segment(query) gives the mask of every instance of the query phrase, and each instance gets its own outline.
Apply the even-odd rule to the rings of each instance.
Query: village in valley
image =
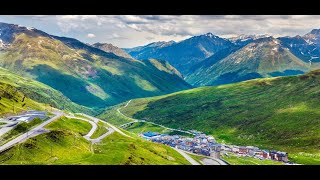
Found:
[[[257,147],[251,146],[240,146],[232,145],[220,144],[216,142],[215,138],[209,135],[209,136],[201,132],[192,130],[191,132],[195,135],[193,138],[177,135],[173,135],[161,134],[154,132],[145,132],[140,134],[141,137],[150,141],[160,143],[176,148],[189,152],[201,155],[208,156],[215,158],[220,159],[221,155],[225,155],[228,156],[228,153],[232,153],[238,156],[243,156],[256,158],[262,160],[268,160],[266,159],[277,161],[281,161],[289,164],[288,157],[288,152],[283,152],[272,150],[264,150]]]

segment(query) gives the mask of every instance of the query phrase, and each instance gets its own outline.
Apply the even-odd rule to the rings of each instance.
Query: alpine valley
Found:
[[[77,104],[91,108],[101,108],[121,102],[133,98],[158,95],[190,88],[191,86],[183,80],[179,74],[175,74],[174,68],[169,64],[163,61],[154,60],[139,61],[134,59],[116,55],[85,44],[75,39],[50,35],[37,29],[23,27],[17,25],[1,23],[0,28],[1,49],[0,54],[0,66],[20,75],[34,79],[47,85],[61,92],[72,101]]]
[[[240,35],[226,39],[210,33],[195,36],[179,41],[160,41],[132,48],[120,48],[108,42],[85,43],[73,38],[56,36],[37,29],[14,24],[0,23],[0,164],[41,164],[138,165],[192,165],[265,164],[320,164],[320,29],[314,29],[304,35],[274,37],[266,34]]]

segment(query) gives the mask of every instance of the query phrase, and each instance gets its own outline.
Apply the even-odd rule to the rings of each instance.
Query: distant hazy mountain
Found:
[[[235,37],[229,38],[228,39],[233,43],[236,45],[244,46],[252,42],[257,39],[269,37],[271,36],[264,34],[266,35],[248,35],[242,34],[240,35]]]
[[[32,78],[50,86],[59,91],[74,102],[83,106],[99,108],[118,103],[134,98],[158,95],[190,88],[190,85],[185,82],[178,74],[170,73],[152,64],[140,61],[134,59],[121,57],[116,55],[85,44],[75,39],[70,38],[53,36],[39,30],[6,23],[0,23],[0,36],[2,49],[0,51],[0,66],[24,76]]]
[[[301,74],[311,69],[310,65],[292,54],[289,49],[281,45],[281,41],[272,37],[269,37],[258,39],[239,49],[232,49],[217,58],[217,54],[203,61],[203,65],[194,70],[193,73],[186,77],[187,82],[197,86],[208,85],[215,85],[231,83],[256,78],[292,75]]]
[[[125,49],[130,55],[137,59],[147,59],[154,58],[166,60],[183,74],[187,74],[190,68],[196,64],[209,57],[220,50],[233,46],[233,43],[227,39],[221,38],[212,34],[213,33],[207,33],[207,34],[196,36],[190,38],[177,43],[171,42],[159,42],[146,45],[146,46],[129,49]]]
[[[173,41],[166,42],[164,41],[160,41],[158,42],[151,43],[149,44],[144,46],[140,46],[132,48],[124,48],[123,50],[130,54],[133,57],[140,60],[146,59],[155,58],[155,55],[158,53],[159,49],[163,48],[171,45],[176,43]]]
[[[142,46],[125,50],[134,57],[138,59],[158,58],[166,60],[181,72],[188,83],[196,86],[224,84],[262,77],[284,76],[304,73],[312,69],[319,67],[320,57],[320,30],[315,29],[303,36],[287,37],[274,38],[268,34],[260,35],[241,35],[227,39],[216,36],[211,33],[193,37],[180,42],[174,43],[159,42],[150,44],[146,46]]]
[[[100,49],[106,52],[112,53],[118,56],[128,58],[134,58],[131,56],[123,50],[122,49],[112,45],[113,44],[103,43],[96,43],[92,45],[92,46]]]
[[[291,52],[304,61],[312,64],[314,62],[320,62],[320,29],[315,29],[303,36],[287,37],[278,38],[283,42],[283,45],[287,47]]]

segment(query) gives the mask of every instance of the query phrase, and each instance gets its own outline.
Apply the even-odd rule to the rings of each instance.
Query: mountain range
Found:
[[[193,37],[179,42],[172,41],[166,42],[161,41],[138,47],[122,49],[108,43],[86,44],[76,39],[51,35],[37,29],[13,24],[0,23],[0,115],[6,115],[18,113],[32,109],[52,111],[53,107],[64,111],[71,116],[60,118],[47,126],[50,132],[31,138],[12,148],[0,153],[1,162],[9,164],[116,164],[189,164],[181,154],[166,146],[145,141],[132,132],[124,131],[122,135],[117,132],[103,139],[103,143],[94,145],[82,137],[91,131],[89,122],[81,122],[71,117],[84,118],[78,112],[94,115],[119,127],[135,119],[139,119],[161,124],[161,128],[168,127],[178,129],[197,130],[213,136],[220,142],[238,145],[254,145],[260,148],[273,149],[289,152],[290,161],[305,164],[319,164],[320,135],[319,131],[320,123],[319,101],[320,93],[320,30],[315,29],[302,36],[276,38],[268,35],[241,35],[231,38],[222,38],[210,33]],[[97,133],[102,133],[110,127],[100,121]],[[136,128],[135,132],[159,128],[145,126]],[[49,147],[55,149],[56,156],[52,158]]]
[[[31,78],[43,83],[61,92],[74,103],[91,108],[103,108],[133,98],[159,95],[190,88],[191,86],[182,79],[180,74],[176,74],[174,68],[170,65],[154,59],[150,63],[149,60],[140,61],[130,58],[119,56],[104,47],[97,48],[83,43],[75,39],[50,35],[42,31],[35,29],[12,24],[0,23],[0,37],[1,41],[0,60],[0,66],[16,73],[22,76]]]
[[[222,38],[209,33],[202,35],[193,37],[179,42],[169,43],[162,42],[160,43],[153,43],[143,46],[124,50],[137,59],[145,59],[154,58],[165,59],[181,72],[187,82],[194,86],[216,85],[237,82],[256,78],[267,77],[285,76],[290,75],[302,74],[319,67],[320,57],[319,45],[320,35],[319,30],[315,29],[303,36],[288,37],[281,37],[277,38],[267,35],[241,35],[231,38]]]
[[[112,45],[113,44],[103,43],[96,43],[92,45],[92,46],[102,50],[106,52],[112,53],[118,56],[126,58],[133,58],[133,57],[123,50],[122,49]]]

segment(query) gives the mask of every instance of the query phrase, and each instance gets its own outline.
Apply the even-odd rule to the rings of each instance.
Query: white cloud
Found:
[[[94,34],[90,33],[86,35],[88,36],[86,37],[91,38],[95,38],[97,36]]]
[[[258,15],[259,16],[251,15],[183,15],[179,16],[165,15],[111,15],[77,15],[73,16],[67,15],[60,16],[0,16],[0,21],[5,19],[5,22],[12,22],[31,27],[40,28],[40,29],[53,34],[78,38],[79,40],[91,43],[96,40],[103,42],[108,42],[120,47],[129,47],[141,45],[149,43],[153,41],[166,41],[173,40],[178,41],[196,35],[204,34],[210,32],[216,35],[224,37],[228,37],[239,34],[268,34],[276,36],[290,36],[306,34],[315,28],[320,28],[320,15]],[[87,34],[94,34],[97,38],[88,38]]]

